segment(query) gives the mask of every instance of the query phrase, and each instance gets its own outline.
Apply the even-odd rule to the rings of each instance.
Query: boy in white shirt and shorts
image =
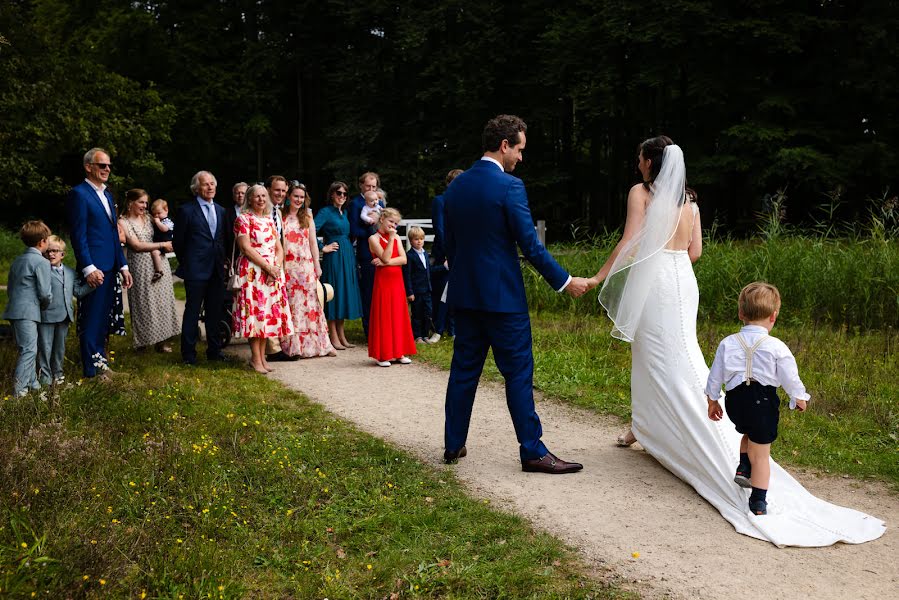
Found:
[[[749,501],[750,511],[756,515],[767,515],[766,495],[770,477],[770,445],[776,439],[779,419],[779,401],[776,387],[783,387],[790,398],[790,407],[804,411],[810,398],[799,376],[795,359],[788,347],[780,340],[768,335],[776,321],[781,303],[779,291],[771,284],[755,282],[744,287],[739,296],[739,318],[744,324],[739,333],[727,337],[719,344],[706,386],[709,418],[715,421],[722,419],[723,412],[718,400],[723,384],[725,391],[725,405],[728,416],[743,436],[740,447],[740,458],[734,481],[742,487],[752,489]]]

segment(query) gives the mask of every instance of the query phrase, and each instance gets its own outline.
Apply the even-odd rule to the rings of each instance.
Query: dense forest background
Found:
[[[551,240],[620,226],[627,189],[635,180],[636,143],[651,135],[667,133],[685,149],[690,184],[698,190],[705,222],[737,235],[747,232],[778,190],[785,191],[786,220],[795,224],[810,223],[823,214],[850,222],[863,220],[877,203],[888,205],[896,190],[899,89],[899,1],[665,0],[494,1],[210,0],[147,1],[100,0],[4,0],[0,5],[0,218],[11,226],[32,215],[59,226],[65,189],[82,178],[81,155],[95,144],[112,151],[116,198],[135,185],[176,203],[188,198],[189,177],[201,168],[219,177],[219,201],[229,203],[231,183],[277,173],[306,182],[320,207],[327,184],[337,177],[352,185],[363,170],[378,170],[390,201],[408,216],[429,216],[431,197],[442,190],[445,173],[478,158],[483,122],[500,111],[521,115],[530,125],[525,161],[516,172],[527,184],[535,217],[548,220]]]

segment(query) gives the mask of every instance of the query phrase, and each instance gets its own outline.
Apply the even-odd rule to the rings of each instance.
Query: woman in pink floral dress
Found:
[[[282,268],[283,252],[271,215],[273,209],[267,190],[262,185],[253,185],[247,189],[242,213],[237,219],[234,226],[235,240],[242,254],[238,262],[238,273],[240,277],[240,287],[234,294],[233,329],[235,337],[249,338],[252,357],[250,364],[257,372],[264,374],[272,371],[265,359],[266,338],[293,335],[292,319],[285,291],[285,282]]]
[[[297,182],[292,182],[288,190],[288,201],[282,210],[284,238],[286,289],[293,322],[294,334],[281,339],[281,350],[290,357],[305,358],[321,356],[337,356],[330,340],[327,321],[317,295],[317,285],[321,272],[315,227],[305,186]]]

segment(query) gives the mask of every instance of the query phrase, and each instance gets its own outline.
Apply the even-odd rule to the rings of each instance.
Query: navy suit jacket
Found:
[[[359,194],[349,201],[349,205],[346,211],[348,217],[350,228],[350,237],[352,241],[356,242],[356,254],[359,262],[369,263],[372,259],[372,256],[368,246],[368,238],[373,234],[370,230],[371,225],[365,224],[361,221],[361,211],[365,205],[365,201],[363,195]],[[383,208],[384,202],[378,202]]]
[[[407,296],[413,294],[422,294],[431,292],[430,271],[430,267],[424,266],[414,249],[407,250],[407,263],[403,267],[404,280]],[[424,251],[425,260],[428,264],[429,258],[427,251]]]
[[[471,168],[458,176],[444,194],[445,242],[450,267],[447,302],[451,307],[504,313],[527,312],[527,300],[518,255],[518,249],[556,291],[564,285],[569,275],[552,257],[538,240],[529,208],[524,184],[520,179],[504,172],[492,161],[478,160]]]
[[[224,230],[227,222],[224,209],[220,205],[213,203],[216,213],[216,232],[214,237],[210,232],[206,216],[195,197],[180,206],[175,223],[173,242],[173,248],[177,256],[178,264],[175,274],[185,280],[208,280],[216,276],[224,279],[225,269]],[[230,250],[226,260],[230,260]]]
[[[94,189],[86,180],[71,189],[66,200],[66,209],[70,230],[72,246],[75,253],[78,272],[82,273],[84,268],[91,264],[103,272],[117,271],[127,264],[119,239],[116,221],[115,205],[111,194],[108,190],[104,190],[112,215],[108,215]]]

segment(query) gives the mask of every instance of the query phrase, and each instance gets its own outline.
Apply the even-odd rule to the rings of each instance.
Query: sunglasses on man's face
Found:
[[[338,190],[333,193],[337,196],[341,196],[342,197],[347,195],[347,192],[342,190]]]
[[[101,170],[111,170],[112,164],[110,163],[90,163],[93,165],[97,167]]]

